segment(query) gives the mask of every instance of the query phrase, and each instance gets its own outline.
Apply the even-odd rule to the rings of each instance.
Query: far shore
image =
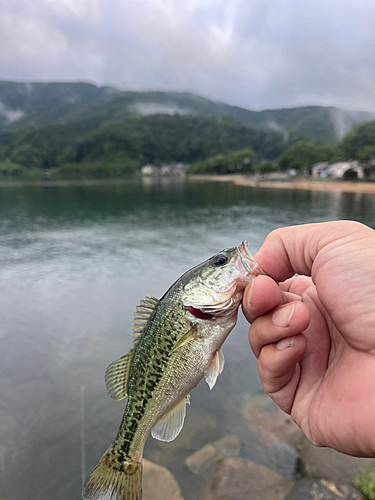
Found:
[[[195,180],[222,182],[231,182],[236,185],[263,188],[292,189],[326,191],[336,191],[362,193],[375,193],[375,182],[370,182],[331,180],[319,180],[303,178],[298,178],[294,179],[290,177],[281,180],[276,178],[272,179],[268,179],[265,177],[238,175],[195,175],[188,178]]]
[[[262,188],[290,189],[324,191],[334,191],[375,194],[375,182],[347,181],[324,179],[315,179],[304,177],[298,177],[294,178],[285,173],[273,173],[275,174],[255,175],[243,175],[239,174],[227,175],[200,175],[178,176],[170,176],[142,177],[142,179],[155,180],[167,179],[180,181],[184,179],[195,181],[226,182],[230,182],[235,185]],[[57,187],[80,186],[86,186],[102,184],[119,184],[126,183],[132,180],[140,179],[139,175],[134,177],[101,179],[42,180],[18,179],[4,181],[0,180],[0,188],[9,187]]]

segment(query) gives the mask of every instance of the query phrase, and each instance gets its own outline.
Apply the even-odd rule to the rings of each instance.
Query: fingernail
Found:
[[[276,348],[279,350],[284,350],[288,348],[290,348],[294,341],[295,337],[294,335],[293,337],[285,338],[276,343]]]
[[[255,278],[251,281],[250,286],[250,288],[247,296],[247,300],[249,307],[251,304],[251,298],[253,290],[254,282],[255,282]]]
[[[295,302],[291,304],[289,304],[276,310],[273,315],[272,318],[273,323],[277,326],[284,327],[288,327],[289,325],[294,312],[295,306]]]

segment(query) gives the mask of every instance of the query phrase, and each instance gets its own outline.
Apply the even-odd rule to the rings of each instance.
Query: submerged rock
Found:
[[[173,461],[176,454],[179,450],[186,449],[189,453],[193,452],[196,446],[196,442],[206,442],[211,439],[214,440],[217,436],[217,426],[216,419],[212,416],[202,412],[189,408],[189,414],[186,420],[183,428],[177,439],[170,442],[166,442],[154,440],[149,441],[145,452],[147,459],[168,467],[171,461]],[[204,435],[205,441],[202,440]]]
[[[144,459],[143,462],[143,475],[142,486],[143,494],[142,496],[143,500],[183,500],[179,486],[172,474],[164,467]]]
[[[240,452],[240,442],[238,437],[234,435],[228,435],[212,443],[205,445],[187,458],[184,463],[191,472],[197,473],[211,466],[211,465],[224,458],[238,456]]]
[[[237,418],[242,424],[243,430],[240,436],[242,449],[247,458],[257,463],[262,464],[288,477],[293,478],[297,475],[300,469],[299,456],[294,446],[294,441],[300,440],[302,433],[287,414],[283,413],[278,407],[265,393],[261,392],[253,395],[240,405]],[[232,413],[232,418],[237,416]]]
[[[268,441],[269,436],[293,445],[304,435],[296,424],[292,420],[290,416],[282,411],[271,399],[267,394],[260,392],[255,394],[247,401],[243,407],[243,417],[251,432],[255,432],[261,439],[262,435]]]
[[[333,483],[326,480],[303,479],[297,483],[285,500],[341,500],[361,500],[361,494],[353,488],[346,484],[342,485]]]
[[[292,479],[283,476],[267,467],[253,463],[248,460],[237,458],[228,458],[219,462],[214,472],[210,477],[207,492],[203,500],[283,500],[293,487],[295,483]]]
[[[264,393],[256,393],[242,406],[243,417],[250,432],[261,445],[258,452],[261,457],[256,460],[264,463],[261,456],[268,449],[275,448],[275,459],[280,453],[293,458],[285,449],[285,443],[291,446],[298,452],[303,476],[310,478],[320,478],[340,484],[352,483],[355,472],[374,463],[374,459],[352,457],[328,448],[320,448],[310,443],[303,433],[293,421],[290,416],[286,414]],[[276,465],[272,462],[273,457],[266,463],[283,474],[290,475],[288,471],[280,468],[280,464],[286,464],[290,463],[289,459],[284,462],[278,459]]]
[[[312,478],[322,478],[326,480],[341,483],[353,483],[353,479],[356,472],[375,463],[375,460],[370,458],[362,458],[354,457],[340,453],[330,448],[321,448],[314,446],[305,436],[303,441],[298,444],[297,450],[300,454],[303,472],[304,476]]]

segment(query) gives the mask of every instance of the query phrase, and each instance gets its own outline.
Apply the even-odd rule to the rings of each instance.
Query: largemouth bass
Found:
[[[128,396],[127,404],[117,436],[87,480],[82,495],[87,500],[141,500],[142,455],[145,442],[150,432],[154,438],[164,441],[171,441],[177,437],[183,426],[190,391],[204,376],[211,390],[224,366],[224,358],[220,347],[236,323],[238,310],[246,285],[258,275],[263,273],[248,250],[248,245],[245,240],[239,247],[227,249],[188,271],[173,284],[160,300],[150,297],[143,299],[135,312],[135,340],[129,353],[112,363],[107,369],[105,378],[107,390],[113,399],[120,400]]]

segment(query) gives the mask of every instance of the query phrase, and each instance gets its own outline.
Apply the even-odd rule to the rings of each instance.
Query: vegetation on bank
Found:
[[[332,163],[336,161],[357,160],[364,166],[365,173],[368,177],[375,168],[375,121],[370,121],[353,127],[350,133],[338,144],[321,144],[310,141],[296,141],[291,144],[273,161],[266,157],[267,161],[259,161],[259,156],[253,153],[248,155],[248,164],[243,164],[240,160],[241,151],[236,151],[222,155],[212,156],[201,162],[193,163],[189,168],[188,173],[214,174],[248,172],[269,172],[273,170],[287,171],[292,169],[298,172],[311,172],[311,168],[315,163],[324,162]]]
[[[375,121],[371,121],[365,123],[353,126],[350,132],[346,136],[340,144],[344,157],[359,161],[364,166],[365,174],[368,176],[371,172],[375,170]]]
[[[126,177],[130,175],[134,175],[135,171],[130,165],[118,163],[72,163],[64,164],[56,168],[44,169],[36,167],[26,169],[18,164],[7,163],[0,163],[0,180],[25,180],[29,181],[62,180],[87,179],[113,179]]]
[[[354,483],[360,490],[362,494],[364,500],[375,500],[375,469],[373,465],[357,473],[354,479]]]
[[[135,116],[101,122],[82,118],[64,123],[56,123],[45,126],[29,126],[13,132],[0,132],[0,177],[5,178],[107,178],[124,176],[138,172],[143,164],[160,165],[179,162],[190,164],[188,174],[217,174],[269,172],[277,169],[303,171],[310,170],[314,163],[349,159],[360,161],[370,173],[374,168],[375,158],[375,121],[354,126],[350,133],[338,144],[319,144],[290,137],[287,143],[284,135],[277,131],[254,130],[230,118],[184,115],[155,114],[146,116]]]
[[[311,170],[312,165],[319,162],[329,162],[339,160],[341,156],[340,146],[335,144],[330,145],[326,144],[318,144],[308,141],[299,141],[288,147],[279,157],[277,161],[280,170],[284,171],[292,169],[297,170]]]
[[[244,148],[243,149],[219,155],[212,156],[201,162],[192,163],[189,167],[187,173],[190,174],[214,174],[218,175],[222,174],[245,173],[268,173],[277,170],[276,162],[268,161],[257,162],[257,156],[251,148]]]
[[[138,116],[117,120],[111,120],[101,124],[84,120],[80,120],[63,124],[57,123],[46,126],[27,127],[18,131],[0,133],[0,163],[4,165],[19,165],[25,169],[38,168],[46,170],[63,166],[66,170],[71,163],[71,171],[78,165],[94,163],[103,167],[116,164],[129,171],[136,171],[143,165],[149,163],[157,165],[176,162],[190,163],[202,161],[210,156],[222,154],[248,147],[252,149],[258,157],[274,159],[285,149],[285,142],[282,134],[276,131],[266,131],[254,130],[239,123],[232,119],[213,117],[157,114],[146,116]]]
[[[237,173],[241,172],[242,173],[251,172],[255,157],[254,151],[250,148],[243,148],[243,149],[225,154],[211,156],[204,160],[204,161],[192,163],[189,167],[188,172],[190,174],[199,173],[220,174]]]

